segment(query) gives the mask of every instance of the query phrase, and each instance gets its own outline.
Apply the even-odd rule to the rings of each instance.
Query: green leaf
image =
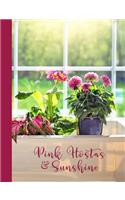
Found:
[[[35,93],[33,92],[18,92],[18,94],[14,97],[16,98],[20,100],[21,100],[25,99],[29,97],[33,94]]]
[[[50,122],[52,122],[53,115],[53,111],[52,98],[52,93],[49,93],[47,96],[47,103],[46,101],[47,105],[47,116]]]
[[[37,103],[39,107],[40,107],[43,112],[45,111],[45,106],[44,105],[43,98],[42,94],[38,91],[35,91],[37,92],[34,92],[32,96],[33,96],[33,97]]]
[[[54,125],[54,127],[56,134],[61,135],[67,135],[65,134],[70,135],[75,129],[76,131],[77,125],[77,120],[73,118],[69,117],[60,117]]]
[[[32,106],[31,109],[31,113],[34,117],[35,116],[42,113],[43,114],[41,109],[37,106]],[[29,112],[29,114],[30,114],[30,113]]]
[[[56,94],[53,94],[52,97],[52,104],[53,106],[57,106],[58,102]]]

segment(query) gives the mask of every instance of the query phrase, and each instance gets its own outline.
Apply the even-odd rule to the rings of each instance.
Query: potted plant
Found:
[[[67,99],[70,106],[70,113],[74,113],[78,120],[78,124],[79,132],[80,135],[101,135],[102,133],[103,123],[106,124],[106,118],[112,111],[112,109],[115,109],[114,96],[112,92],[111,91],[111,82],[110,78],[106,75],[99,76],[97,73],[91,72],[89,72],[85,74],[83,78],[85,82],[78,76],[73,76],[68,82],[69,88],[73,90],[71,94]]]

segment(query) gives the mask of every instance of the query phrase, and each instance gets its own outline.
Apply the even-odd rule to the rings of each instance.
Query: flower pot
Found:
[[[102,133],[103,124],[100,118],[96,117],[94,118],[90,118],[88,117],[84,119],[79,119],[78,123],[79,131],[79,135],[101,135]]]

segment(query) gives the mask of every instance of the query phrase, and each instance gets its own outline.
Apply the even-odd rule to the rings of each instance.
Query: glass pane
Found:
[[[63,65],[63,22],[58,20],[41,20],[37,21],[32,20],[28,21],[20,21],[19,24],[19,66],[58,66]]]
[[[116,92],[116,96],[117,112],[117,116],[120,117],[125,117],[125,72],[117,72],[117,83],[116,87],[117,86]]]
[[[117,31],[118,29],[117,34],[117,65],[120,66],[125,66],[125,20],[118,20],[117,27]]]
[[[90,20],[86,20],[82,21],[77,21],[69,23],[69,65],[72,66],[111,66],[111,43],[112,39],[111,30],[111,21],[109,20]]]
[[[19,72],[19,80],[18,85],[19,83],[18,90],[21,91],[30,91],[28,92],[35,91],[39,91],[44,96],[47,91],[47,90],[51,89],[54,85],[53,81],[46,79],[46,75],[45,72],[30,72],[22,71],[24,72]],[[35,105],[38,106],[37,101],[32,97],[30,97],[24,100],[19,100],[18,103],[18,107],[19,109],[30,110],[31,107]],[[59,103],[59,108],[62,108],[63,106],[63,98],[61,94],[61,99]],[[63,90],[63,84],[60,84],[59,87],[59,89]]]

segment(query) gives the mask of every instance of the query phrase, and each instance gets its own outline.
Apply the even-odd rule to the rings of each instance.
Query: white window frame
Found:
[[[112,88],[115,95],[116,91],[116,72],[119,71],[125,71],[125,66],[117,66],[117,62],[116,64],[117,58],[117,20],[113,19],[115,20],[112,20],[112,61],[111,66],[99,66],[101,67],[93,66],[69,66],[68,63],[68,23],[70,22],[66,21],[64,23],[64,31],[63,36],[64,34],[63,45],[63,65],[62,67],[56,66],[51,66],[51,70],[56,70],[75,71],[109,71],[111,72],[112,84]],[[41,71],[49,71],[50,69],[50,67],[46,66],[19,66],[18,63],[18,35],[19,25],[18,20],[14,20],[14,53],[13,58],[14,62],[14,66],[12,66],[12,70],[14,75],[14,96],[16,96],[18,92],[18,72],[21,71],[36,71],[34,72]],[[64,100],[67,98],[67,82],[64,82],[63,85],[64,90],[63,99],[63,113],[66,114],[67,114],[68,109],[67,108],[67,101]],[[18,99],[17,101],[14,97],[14,113],[18,114]]]

